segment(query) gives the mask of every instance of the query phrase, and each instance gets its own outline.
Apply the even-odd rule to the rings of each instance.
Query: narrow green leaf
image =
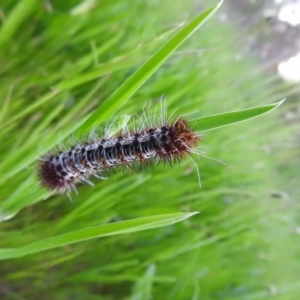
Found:
[[[150,264],[147,269],[145,273],[137,280],[133,288],[133,292],[129,299],[127,300],[143,300],[150,299],[151,293],[151,291],[155,277],[156,268],[155,264]]]
[[[281,105],[285,100],[280,101],[280,102],[268,105],[261,106],[243,110],[232,112],[219,114],[200,118],[195,120],[194,125],[195,130],[207,131],[210,130],[240,122],[257,117],[261,115],[269,112],[275,109]]]
[[[75,231],[60,235],[38,241],[16,248],[4,249],[0,249],[0,260],[21,257],[26,255],[40,252],[46,250],[68,245],[90,239],[101,237],[135,232],[145,230],[171,225],[186,219],[197,213],[198,212],[193,212],[189,213],[177,213],[160,215],[135,219],[126,221],[113,223]]]
[[[102,123],[106,120],[105,116],[111,116],[137,91],[166,60],[173,52],[207,20],[215,13],[222,3],[222,0],[218,4],[213,6],[198,16],[193,20],[187,24],[169,40],[133,74],[108,98],[106,100],[90,117],[82,127],[82,131],[87,131],[94,126]]]
[[[0,47],[1,47],[11,39],[20,26],[30,15],[38,6],[40,1],[36,0],[24,0],[22,1],[16,1],[16,4],[14,8],[13,8],[11,12],[5,20],[0,30]]]
[[[85,74],[80,75],[76,75],[76,77],[63,81],[56,86],[55,86],[54,90],[46,94],[40,98],[29,105],[21,111],[17,113],[11,118],[4,123],[0,125],[0,129],[5,128],[14,122],[22,117],[26,116],[34,110],[43,105],[49,101],[57,95],[63,91],[71,89],[77,86],[90,81],[101,77],[110,73],[130,67],[137,63],[137,59],[128,59],[126,60],[106,63],[91,71]]]

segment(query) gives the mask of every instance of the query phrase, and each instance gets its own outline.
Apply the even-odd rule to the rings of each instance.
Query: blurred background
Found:
[[[298,0],[293,0],[239,1],[232,0],[227,1],[228,13],[223,15],[224,20],[233,20],[248,32],[248,35],[244,42],[248,50],[255,54],[260,60],[263,67],[273,72],[277,71],[279,76],[288,83],[300,83],[299,66],[299,53],[300,37],[299,33],[300,15],[300,5]]]
[[[56,235],[97,225],[141,217],[175,212],[198,211],[202,212],[183,222],[162,228],[92,240],[15,259],[0,261],[0,299],[230,299],[299,299],[300,291],[299,145],[300,49],[300,1],[268,0],[227,0],[213,17],[186,41],[115,115],[142,113],[144,102],[159,103],[162,95],[166,96],[170,112],[177,109],[178,115],[199,110],[199,117],[287,100],[279,109],[259,118],[206,133],[201,148],[207,156],[223,161],[225,165],[205,157],[195,158],[201,174],[202,187],[199,188],[195,165],[188,159],[173,167],[160,165],[136,172],[117,170],[105,181],[94,179],[95,187],[81,186],[71,202],[65,195],[51,195],[38,185],[35,172],[40,154],[79,135],[80,124],[92,112],[148,58],[170,38],[183,22],[189,21],[216,2],[205,1],[150,1],[68,0],[64,1],[2,0],[0,4],[0,204],[0,243],[2,249],[16,247]]]

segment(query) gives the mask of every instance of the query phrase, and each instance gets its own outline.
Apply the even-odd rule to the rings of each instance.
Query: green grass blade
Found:
[[[24,1],[19,1],[14,8],[5,21],[0,31],[0,47],[9,41],[13,36],[20,26],[38,6],[39,5],[39,1],[35,0],[22,0]]]
[[[101,237],[135,232],[145,230],[171,225],[186,219],[197,213],[198,212],[192,212],[190,213],[178,213],[158,215],[149,217],[139,218],[131,220],[103,225],[71,232],[34,242],[27,245],[16,248],[4,249],[0,249],[0,260],[21,257],[26,255],[40,252],[46,250],[68,245],[90,239]]]
[[[107,119],[106,116],[111,116],[137,91],[166,60],[173,52],[207,20],[215,13],[222,3],[222,1],[213,6],[198,16],[193,20],[187,24],[164,45],[151,57],[118,88],[90,117],[82,127],[82,131],[87,131],[94,126],[102,123]]]
[[[30,104],[25,108],[17,113],[11,118],[4,123],[0,124],[0,129],[4,128],[16,121],[22,117],[26,116],[34,110],[43,105],[49,101],[63,91],[71,89],[85,83],[96,79],[104,76],[110,73],[124,69],[132,66],[138,62],[138,59],[128,59],[123,61],[111,62],[104,64],[91,71],[81,75],[77,75],[73,78],[65,80],[55,86],[54,90],[46,94],[31,104]]]
[[[151,295],[151,291],[155,277],[156,268],[155,264],[150,264],[147,269],[146,271],[135,284],[132,294],[128,300],[144,300],[152,298]]]
[[[243,110],[232,112],[219,114],[200,118],[195,120],[194,127],[197,130],[206,131],[229,125],[240,122],[260,116],[273,110],[280,106],[285,100],[280,101],[280,102],[268,105],[261,106]]]

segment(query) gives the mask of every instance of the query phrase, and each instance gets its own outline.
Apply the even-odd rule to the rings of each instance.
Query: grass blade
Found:
[[[219,114],[201,118],[197,119],[194,124],[196,130],[206,131],[229,125],[240,122],[260,116],[273,110],[280,106],[285,100],[280,101],[280,102],[268,105],[261,106],[243,110],[232,112]]]
[[[197,213],[198,212],[192,212],[190,213],[178,213],[159,215],[149,217],[139,218],[131,220],[103,225],[71,232],[34,242],[27,245],[16,248],[4,249],[0,249],[0,260],[21,257],[26,255],[40,252],[46,250],[68,245],[90,239],[101,237],[135,232],[145,230],[171,225],[186,219]]]
[[[206,21],[215,13],[222,3],[222,1],[213,6],[198,16],[193,20],[187,24],[176,34],[151,57],[114,92],[89,118],[82,127],[82,131],[87,131],[94,126],[102,123],[107,119],[106,116],[111,116],[140,88],[174,51]]]
[[[3,25],[0,31],[0,47],[9,41],[13,36],[20,26],[30,15],[38,6],[39,5],[39,1],[35,0],[26,0],[22,1],[18,1],[14,8],[3,24]]]

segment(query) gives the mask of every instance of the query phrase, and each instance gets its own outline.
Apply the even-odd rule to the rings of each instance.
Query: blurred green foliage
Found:
[[[65,1],[3,0],[0,5],[1,28],[0,33],[0,129],[0,217],[3,221],[0,225],[1,248],[16,247],[51,236],[115,221],[177,212],[196,211],[202,212],[181,223],[147,231],[92,240],[59,248],[12,260],[1,261],[0,298],[8,299],[223,299],[298,299],[300,267],[298,181],[299,151],[297,141],[297,124],[288,121],[284,116],[297,110],[293,98],[278,110],[264,117],[207,133],[201,146],[206,155],[224,161],[226,165],[204,157],[196,161],[201,173],[202,188],[199,188],[195,166],[189,159],[172,168],[162,165],[136,172],[128,171],[112,173],[106,181],[94,180],[96,187],[82,186],[71,203],[66,196],[52,196],[43,201],[49,194],[36,183],[35,172],[37,160],[43,152],[67,141],[70,136],[82,136],[79,127],[104,99],[108,98],[141,64],[170,38],[183,20],[190,20],[212,3],[185,1],[92,1]],[[166,62],[115,115],[140,113],[145,102],[159,103],[161,96],[166,95],[170,112],[181,114],[197,111],[204,116],[276,102],[296,91],[283,84],[274,76],[262,71],[257,61],[246,55],[243,46],[246,33],[223,21],[221,15],[226,10],[223,6],[218,14],[211,19],[174,53]]]

